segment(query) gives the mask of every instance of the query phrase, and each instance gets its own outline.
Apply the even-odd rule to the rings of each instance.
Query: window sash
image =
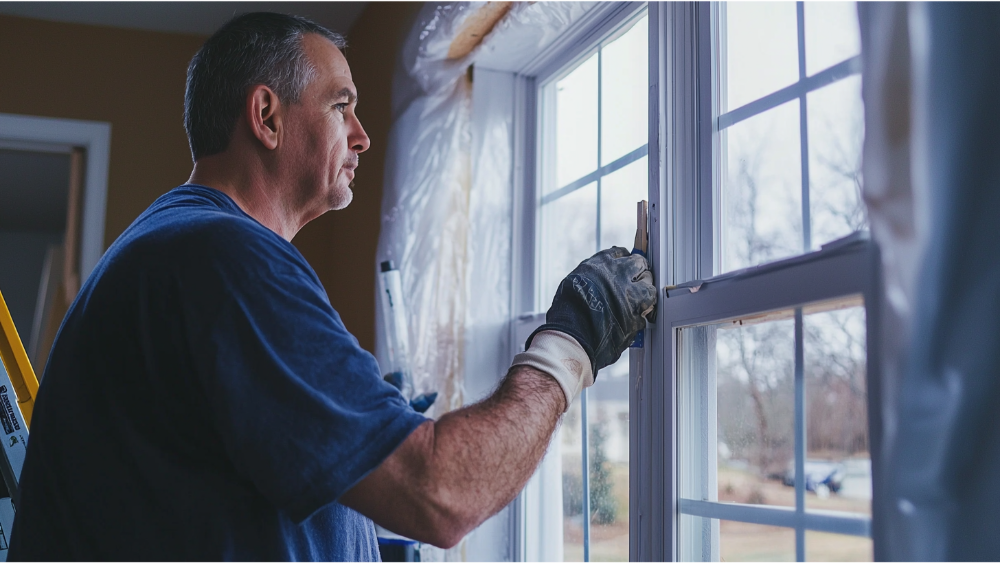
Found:
[[[801,179],[800,196],[803,252],[809,252],[812,247],[812,228],[811,223],[808,115],[808,94],[814,91],[861,72],[860,55],[849,58],[811,76],[807,75],[806,67],[804,2],[800,0],[796,4],[798,80],[794,83],[725,113],[721,113],[721,101],[726,85],[726,11],[725,2],[712,2],[712,32],[715,53],[708,65],[718,63],[713,70],[701,69],[713,76],[712,95],[714,109],[717,116],[713,118],[714,130],[714,179],[716,202],[716,217],[722,218],[712,232],[715,253],[713,261],[715,273],[720,273],[722,265],[721,245],[722,241],[721,223],[725,220],[720,209],[722,185],[719,181],[722,177],[722,168],[725,164],[725,149],[720,134],[726,129],[740,122],[797,99],[799,103],[799,126]]]
[[[804,560],[804,531],[812,530],[856,536],[872,537],[871,517],[840,512],[808,511],[804,508],[805,482],[804,462],[805,458],[804,415],[802,403],[802,306],[859,295],[863,297],[866,308],[868,411],[874,413],[879,402],[879,372],[875,354],[879,320],[878,311],[878,253],[873,243],[851,236],[844,243],[828,245],[819,251],[700,282],[691,283],[668,292],[665,318],[661,321],[665,338],[663,345],[670,355],[666,364],[664,393],[677,398],[667,405],[672,414],[665,419],[664,461],[672,505],[677,507],[677,512],[666,516],[664,525],[674,539],[673,546],[687,538],[679,538],[676,518],[683,514],[702,517],[794,528],[799,561]],[[677,401],[685,399],[676,396],[680,380],[680,362],[684,362],[678,342],[678,330],[762,313],[796,309],[796,400],[795,427],[796,507],[775,507],[725,503],[679,497],[678,463],[693,463],[679,449]],[[870,451],[877,451],[882,440],[874,423],[870,432]],[[714,460],[714,449],[703,444],[701,448],[708,464]],[[672,560],[675,552],[665,554],[664,560]],[[873,483],[877,469],[873,463]]]

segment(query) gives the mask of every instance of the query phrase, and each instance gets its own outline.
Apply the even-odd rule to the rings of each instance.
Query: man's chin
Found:
[[[353,192],[354,182],[352,181],[347,187],[342,190],[339,190],[333,194],[331,210],[340,210],[346,208],[353,200]]]

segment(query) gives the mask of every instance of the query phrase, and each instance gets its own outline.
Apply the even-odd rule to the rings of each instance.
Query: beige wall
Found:
[[[112,123],[111,153],[104,243],[109,244],[158,196],[186,180],[190,172],[191,162],[182,121],[182,109],[186,64],[204,39],[199,36],[138,31],[50,22],[0,15],[0,112],[18,114],[103,121]]]
[[[111,152],[104,245],[108,245],[158,196],[184,182],[190,173],[191,161],[182,121],[184,83],[187,63],[206,38],[200,36],[51,22],[0,15],[0,113],[105,121],[112,123]],[[374,350],[375,251],[377,243],[385,148],[390,122],[390,94],[391,78],[399,43],[421,3],[377,3],[369,4],[350,33],[347,53],[362,102],[358,112],[373,143],[357,173],[354,203],[346,210],[327,214],[306,227],[294,241],[318,273],[345,324],[367,350]]]

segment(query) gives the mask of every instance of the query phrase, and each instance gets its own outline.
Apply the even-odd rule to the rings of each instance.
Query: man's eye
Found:
[[[347,103],[340,103],[334,105],[334,108],[338,111],[342,113],[346,110],[349,104]]]

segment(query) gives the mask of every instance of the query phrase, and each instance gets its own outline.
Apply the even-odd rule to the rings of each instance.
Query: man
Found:
[[[37,401],[9,553],[11,559],[377,560],[373,521],[395,532],[440,546],[450,546],[513,499],[536,467],[562,414],[599,369],[615,361],[653,308],[656,295],[644,259],[619,248],[605,251],[583,263],[562,284],[546,319],[491,398],[431,421],[413,411],[395,389],[381,380],[376,362],[345,329],[314,272],[289,242],[303,225],[327,211],[348,206],[358,157],[370,143],[355,113],[357,96],[340,37],[304,19],[274,14],[250,14],[233,19],[208,40],[189,65],[184,119],[195,163],[189,182],[161,197],[134,222],[108,250],[69,311],[55,343]]]

